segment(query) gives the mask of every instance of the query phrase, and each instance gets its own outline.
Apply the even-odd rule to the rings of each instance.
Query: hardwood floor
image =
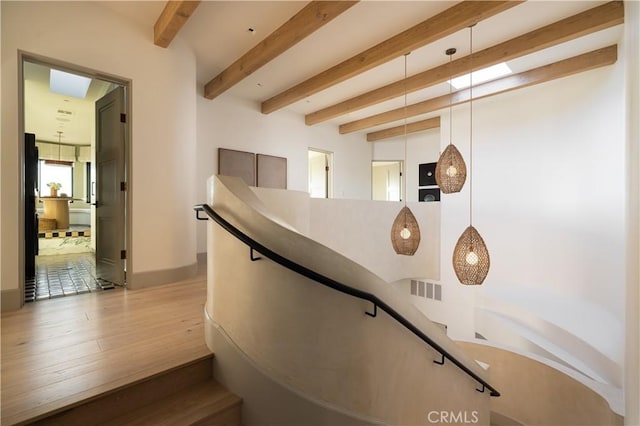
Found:
[[[140,380],[210,353],[204,342],[203,313],[206,294],[206,274],[200,274],[197,278],[183,282],[139,290],[118,289],[30,303],[19,311],[3,314],[1,318],[1,424],[6,425],[21,423],[90,398],[120,386]]]

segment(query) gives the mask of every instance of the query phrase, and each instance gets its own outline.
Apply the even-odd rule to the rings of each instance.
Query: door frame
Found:
[[[16,184],[20,200],[18,207],[19,228],[18,249],[18,262],[19,266],[18,277],[18,286],[20,297],[20,307],[24,306],[25,268],[25,255],[24,250],[25,232],[24,213],[26,201],[24,191],[24,145],[25,119],[24,78],[24,65],[25,61],[101,80],[113,83],[125,87],[126,98],[125,105],[127,116],[124,157],[125,167],[125,178],[127,182],[127,189],[125,193],[125,228],[124,232],[125,248],[127,254],[126,267],[130,277],[133,269],[132,234],[132,223],[131,204],[134,185],[132,177],[132,165],[130,160],[132,156],[132,80],[79,65],[40,55],[18,49],[18,138],[19,162],[21,170],[20,179]]]
[[[371,198],[373,201],[373,171],[374,163],[379,162],[386,162],[399,163],[400,174],[399,179],[399,186],[400,184],[399,192],[399,196],[400,200],[398,201],[403,201],[403,194],[405,193],[404,188],[404,180],[405,176],[404,165],[404,160],[377,160],[373,159],[375,160],[371,160]]]
[[[309,167],[308,153],[311,151],[325,155],[326,168],[327,166],[329,170],[325,170],[325,198],[329,199],[334,197],[333,191],[334,183],[334,177],[333,173],[334,165],[334,152],[316,148],[308,147],[307,150],[307,167]]]

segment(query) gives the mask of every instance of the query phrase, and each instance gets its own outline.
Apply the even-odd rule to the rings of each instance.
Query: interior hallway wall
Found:
[[[199,94],[197,105],[198,140],[197,157],[197,196],[201,203],[206,199],[206,179],[218,171],[218,148],[223,148],[286,157],[288,189],[308,192],[308,149],[313,148],[333,152],[333,198],[360,199],[370,199],[371,183],[370,165],[372,148],[362,135],[340,135],[336,126],[332,124],[306,125],[302,116],[283,110],[267,115],[260,113],[260,105],[226,93],[213,100],[207,100]],[[206,252],[206,227],[201,222],[197,229],[197,253]]]
[[[406,146],[406,163],[405,167],[406,179],[406,198],[408,202],[418,202],[419,164],[424,163],[438,162],[441,134],[441,130],[437,128],[426,131],[407,135]],[[373,160],[380,161],[388,160],[391,161],[405,161],[405,145],[404,137],[403,136],[373,143]]]
[[[116,13],[106,5],[92,2],[2,2],[2,211],[2,268],[1,287],[3,291],[17,289],[19,284],[19,251],[22,245],[19,239],[22,209],[20,151],[22,144],[18,124],[18,49],[131,80],[132,84],[132,124],[130,189],[134,194],[131,207],[132,240],[128,276],[133,283],[138,277],[150,284],[158,271],[182,270],[196,264],[195,235],[191,206],[194,202],[195,169],[188,166],[195,162],[196,109],[195,56],[178,38],[167,50],[155,46],[152,39],[153,31]]]

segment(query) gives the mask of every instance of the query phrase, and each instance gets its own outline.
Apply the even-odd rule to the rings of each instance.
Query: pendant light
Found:
[[[466,166],[462,156],[456,147],[452,143],[452,86],[450,83],[449,98],[449,144],[442,153],[436,165],[435,175],[436,181],[442,192],[446,194],[460,192],[465,182],[467,174]],[[445,52],[449,57],[450,71],[451,67],[452,56],[456,53],[456,48],[450,48]]]
[[[403,194],[404,205],[396,217],[392,225],[391,232],[391,239],[393,248],[397,254],[410,256],[415,254],[418,248],[420,241],[420,232],[417,220],[406,204],[406,173],[403,173],[404,177]],[[406,170],[407,146],[407,121],[406,117],[407,97],[406,83],[407,73],[407,57],[410,53],[406,53],[404,57],[404,82],[405,86],[404,95],[404,165]]]
[[[469,90],[470,130],[469,173],[469,217],[470,224],[465,230],[459,238],[454,249],[452,262],[454,270],[458,279],[462,284],[469,285],[481,285],[484,281],[488,273],[490,266],[490,259],[488,250],[484,241],[480,234],[472,225],[473,213],[472,183],[473,151],[473,82],[472,78],[473,70],[473,24],[470,28],[470,83]]]

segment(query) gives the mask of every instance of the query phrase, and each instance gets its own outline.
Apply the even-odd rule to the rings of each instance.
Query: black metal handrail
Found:
[[[206,216],[202,218],[198,213],[203,212],[228,232],[247,245],[251,250],[251,260],[259,260],[253,254],[254,250],[288,269],[328,287],[349,295],[371,302],[374,306],[374,313],[364,312],[369,316],[376,317],[378,307],[405,327],[443,356],[441,360],[435,360],[433,362],[443,366],[446,358],[483,386],[476,391],[483,392],[488,389],[492,397],[499,397],[500,393],[483,379],[420,330],[408,320],[376,296],[370,293],[350,287],[303,266],[276,253],[250,237],[219,215],[209,204],[199,204],[194,206],[198,220],[207,220]]]

